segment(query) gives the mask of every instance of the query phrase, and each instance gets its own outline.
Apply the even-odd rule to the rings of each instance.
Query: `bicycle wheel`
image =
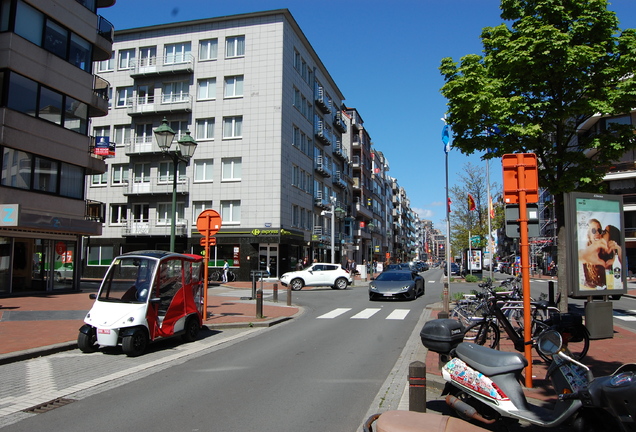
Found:
[[[467,307],[463,305],[456,305],[451,311],[449,315],[450,318],[455,319],[461,322],[464,327],[468,327],[472,323],[472,319],[474,312]]]
[[[209,280],[216,282],[221,280],[221,275],[219,271],[213,271],[209,276]]]
[[[464,335],[463,342],[470,342],[485,346],[490,348],[497,349],[500,338],[500,332],[497,326],[491,321],[484,320],[474,323],[465,330]]]
[[[228,271],[227,278],[228,278],[228,282],[232,282],[235,281],[236,277],[234,273],[230,271]]]
[[[585,326],[581,324],[582,325],[556,327],[561,334],[563,341],[563,345],[567,352],[569,351],[570,355],[576,360],[580,360],[584,358],[589,349],[590,342],[589,333]]]

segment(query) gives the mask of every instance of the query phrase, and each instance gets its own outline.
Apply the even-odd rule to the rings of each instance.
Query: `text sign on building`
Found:
[[[0,226],[18,226],[19,204],[4,204],[0,206]]]

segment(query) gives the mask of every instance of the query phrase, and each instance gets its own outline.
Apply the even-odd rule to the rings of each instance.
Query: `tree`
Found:
[[[449,58],[442,59],[440,70],[446,81],[441,91],[448,101],[448,122],[454,133],[453,146],[466,154],[491,149],[484,157],[499,157],[507,153],[527,152],[536,154],[539,165],[539,186],[554,194],[559,244],[559,280],[566,281],[563,193],[573,191],[600,191],[600,184],[611,163],[636,146],[632,124],[606,122],[605,127],[589,130],[588,122],[592,117],[627,114],[636,106],[636,82],[632,72],[636,70],[636,30],[620,31],[616,14],[608,10],[606,0],[501,0],[502,19],[512,21],[511,26],[485,27],[481,35],[485,55],[469,55],[462,58],[459,65]],[[562,283],[562,307],[567,306],[566,285]]]
[[[463,173],[459,173],[461,184],[452,186],[449,191],[452,203],[450,216],[451,226],[451,239],[453,255],[468,248],[469,236],[477,236],[481,239],[473,247],[487,248],[489,210],[488,187],[486,181],[487,176],[484,168],[468,163],[464,165]],[[495,229],[501,226],[503,215],[501,210],[499,216],[491,221],[491,229]],[[468,197],[469,195],[473,197],[475,204],[475,210],[470,211]],[[491,196],[498,191],[497,184],[493,183],[490,187]],[[493,197],[493,203],[498,201],[497,197]]]

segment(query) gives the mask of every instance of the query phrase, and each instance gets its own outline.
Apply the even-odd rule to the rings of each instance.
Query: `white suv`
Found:
[[[349,271],[345,270],[338,264],[322,263],[315,263],[310,266],[302,270],[284,273],[280,278],[280,282],[285,286],[290,286],[293,291],[301,290],[305,286],[330,286],[334,289],[346,289],[353,281],[352,276]]]

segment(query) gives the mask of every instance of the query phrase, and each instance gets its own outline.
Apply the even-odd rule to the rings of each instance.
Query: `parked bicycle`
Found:
[[[466,328],[464,335],[464,342],[471,342],[498,349],[501,337],[500,326],[512,342],[516,351],[523,352],[525,347],[523,322],[517,321],[517,327],[514,326],[504,312],[502,305],[509,301],[509,297],[492,291],[490,296],[486,300],[487,308],[482,318]],[[569,314],[552,313],[548,315],[551,305],[545,301],[533,302],[532,325],[532,335],[533,339],[543,332],[550,329],[556,330],[561,334],[564,345],[570,352],[573,358],[580,360],[586,355],[589,348],[589,333],[583,324],[580,316]],[[541,358],[547,362],[552,360],[538,351]],[[544,320],[539,318],[544,316],[549,316]]]
[[[218,268],[220,269],[215,269],[210,272],[208,277],[208,281],[211,282],[221,282],[223,279],[223,268]],[[230,270],[228,270],[227,274],[228,282],[232,282],[236,280],[236,275]]]

